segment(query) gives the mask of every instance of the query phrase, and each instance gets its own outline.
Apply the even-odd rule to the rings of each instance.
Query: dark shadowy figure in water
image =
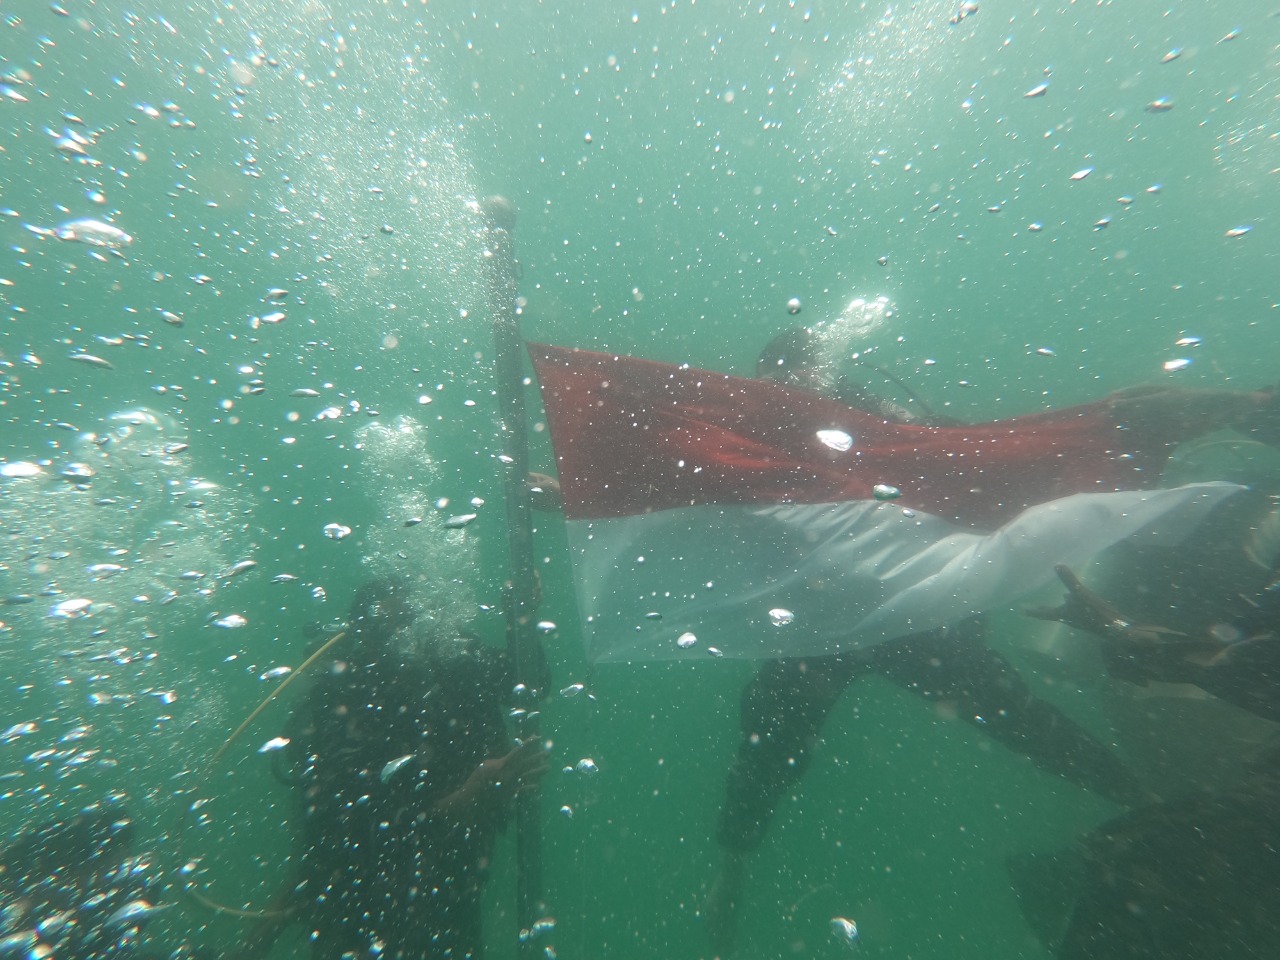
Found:
[[[1037,698],[1009,662],[986,645],[987,623],[981,615],[938,630],[911,635],[864,650],[828,656],[779,659],[765,663],[742,695],[740,748],[729,773],[717,834],[723,860],[704,907],[714,956],[727,957],[734,949],[736,915],[750,853],[759,846],[776,807],[806,772],[827,716],[847,687],[860,676],[879,675],[925,699],[954,703],[956,715],[1040,767],[1126,807],[1149,799],[1138,780],[1108,748],[1054,706]],[[1110,397],[1118,422],[1174,424],[1167,432],[1191,437],[1222,426],[1241,426],[1269,442],[1280,441],[1280,409],[1275,392],[1190,391],[1162,388],[1137,388]],[[920,414],[874,395],[864,387],[825,368],[813,332],[798,328],[778,336],[762,352],[756,374],[795,387],[828,394],[848,404],[898,422],[945,425],[925,408]]]
[[[1201,789],[1178,799],[1138,807],[1094,829],[1067,852],[1016,857],[1009,866],[1026,915],[1058,960],[1271,960],[1280,942],[1280,794],[1280,755],[1274,750],[1240,773],[1239,783],[1229,788]]]
[[[1173,548],[1124,543],[1113,549],[1123,568],[1107,591],[1121,598],[1115,606],[1088,589],[1069,569],[1058,570],[1069,591],[1062,606],[1027,611],[1035,617],[1059,621],[1102,638],[1102,652],[1112,677],[1143,685],[1153,682],[1188,683],[1265,719],[1280,723],[1280,497],[1251,489],[1222,502],[1183,545]],[[1177,629],[1152,624],[1177,624]]]
[[[60,960],[108,960],[112,958],[143,960],[138,948],[141,925],[163,908],[149,901],[158,880],[147,855],[130,855],[135,825],[120,799],[114,796],[86,807],[73,816],[23,829],[0,852],[0,957],[53,958]]]
[[[1264,960],[1280,949],[1280,752],[1273,745],[1236,772],[1235,783],[1197,785],[1186,797],[1139,807],[1095,829],[1068,852],[1019,858],[1009,864],[1029,919],[1063,960]],[[1099,636],[1111,675],[1143,686],[1154,681],[1190,683],[1257,716],[1280,722],[1280,503],[1267,493],[1251,490],[1223,502],[1177,549],[1121,544],[1122,571],[1106,588],[1120,599],[1115,606],[1089,591],[1069,570],[1059,571],[1070,592],[1061,607],[1029,611],[1036,616],[1061,621]],[[1154,622],[1176,623],[1179,630],[1147,625]]]
[[[271,913],[233,955],[240,959],[265,955],[284,927],[296,919],[308,930],[315,960],[374,957],[403,960],[475,960],[482,957],[480,901],[498,831],[504,826],[515,791],[539,778],[547,769],[546,753],[536,740],[513,746],[504,719],[513,684],[505,656],[471,638],[435,639],[422,650],[403,650],[404,632],[414,621],[407,585],[386,579],[361,586],[352,605],[345,651],[296,708],[286,730],[287,778],[298,786],[301,804],[300,852],[295,860],[295,875],[273,905]]]

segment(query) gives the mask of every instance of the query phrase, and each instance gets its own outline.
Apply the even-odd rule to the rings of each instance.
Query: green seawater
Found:
[[[35,464],[40,475],[0,479],[0,597],[34,597],[0,606],[0,728],[34,723],[0,742],[0,822],[4,835],[122,789],[139,824],[139,843],[170,871],[194,858],[208,894],[234,907],[261,907],[284,877],[294,803],[256,748],[278,733],[297,686],[266,712],[215,771],[208,815],[180,831],[186,794],[228,734],[271,689],[273,667],[299,665],[366,577],[391,570],[420,576],[431,611],[500,644],[507,557],[492,337],[475,200],[497,192],[514,202],[522,332],[529,338],[751,375],[759,347],[791,324],[834,318],[853,298],[889,297],[893,312],[855,347],[938,411],[984,420],[1078,402],[1142,382],[1249,388],[1280,379],[1280,21],[1262,0],[1192,3],[985,0],[967,17],[956,2],[506,0],[502,3],[347,0],[4,0],[0,19],[0,462]],[[1117,810],[995,745],[949,712],[871,678],[854,686],[834,712],[812,767],[754,859],[738,935],[742,958],[840,957],[830,918],[856,918],[863,952],[880,960],[1044,960],[1050,956],[1019,912],[1005,858],[1064,845]],[[541,719],[555,759],[542,791],[546,896],[560,958],[693,958],[707,955],[700,906],[716,870],[715,817],[738,734],[738,696],[754,665],[729,661],[591,666],[582,657],[569,554],[558,517],[536,515],[535,548],[555,681]],[[1132,758],[1153,784],[1213,776],[1230,744],[1260,741],[1271,731],[1199,699],[1137,698],[1094,663],[1038,654],[1051,630],[999,611],[993,638],[1040,692]],[[178,906],[146,928],[156,947],[227,948],[246,926],[170,892]],[[517,956],[513,842],[507,831],[486,895],[489,955]],[[133,239],[108,247],[57,235],[80,218],[107,222]],[[555,466],[535,386],[527,386],[534,470]],[[89,617],[50,618],[53,605],[71,597],[94,601]],[[1229,451],[1212,469],[1248,471],[1264,455]],[[82,490],[59,474],[72,461],[96,471]],[[296,929],[272,956],[308,956]],[[469,527],[445,530],[446,517],[473,512]],[[560,772],[589,756],[597,775]],[[580,681],[592,697],[553,694]],[[244,558],[257,568],[220,577]]]

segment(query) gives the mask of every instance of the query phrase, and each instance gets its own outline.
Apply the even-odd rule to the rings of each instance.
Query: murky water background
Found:
[[[470,622],[496,643],[505,553],[490,333],[473,200],[498,191],[515,201],[525,335],[747,374],[762,343],[793,322],[835,317],[853,298],[888,297],[893,307],[853,346],[938,408],[963,419],[1016,414],[1150,381],[1250,387],[1276,381],[1280,24],[1266,4],[1030,3],[992,0],[954,24],[957,3],[660,3],[90,2],[33,0],[0,6],[0,461],[2,715],[0,823],[6,831],[126,789],[145,845],[170,867],[199,855],[212,893],[230,904],[261,904],[282,877],[291,802],[254,749],[277,731],[287,708],[276,706],[239,746],[205,824],[177,841],[180,796],[230,730],[344,613],[356,582],[387,569],[425,576],[424,604],[445,622]],[[882,958],[1045,958],[1019,913],[1002,862],[1014,852],[1064,843],[1113,812],[1106,803],[1041,774],[918,701],[872,680],[854,689],[833,716],[818,760],[757,858],[742,927],[743,957],[837,956],[828,918],[857,916],[865,949]],[[543,719],[559,765],[593,757],[598,774],[554,773],[545,783],[547,885],[560,957],[695,957],[703,949],[697,909],[715,866],[714,823],[749,663],[588,668],[578,649],[568,559],[556,520],[540,517],[537,543],[557,688],[583,681],[594,695],[549,700]],[[1092,665],[1071,670],[1030,650],[1037,631],[1009,612],[996,635],[1047,697],[1136,755],[1159,729],[1240,723],[1202,702],[1137,703]],[[244,928],[187,902],[147,929],[160,941],[224,945]],[[492,955],[514,956],[512,855],[506,846],[488,895]],[[1211,770],[1216,751],[1191,734],[1147,771],[1152,778]],[[551,468],[550,447],[533,402],[534,467]],[[445,519],[472,511],[474,523],[449,531]],[[306,955],[300,938],[276,955]]]

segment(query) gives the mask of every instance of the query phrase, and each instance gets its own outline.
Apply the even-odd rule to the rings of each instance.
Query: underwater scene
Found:
[[[1262,960],[1280,955],[1280,7],[1268,2],[853,0],[0,0],[0,958],[724,960]]]

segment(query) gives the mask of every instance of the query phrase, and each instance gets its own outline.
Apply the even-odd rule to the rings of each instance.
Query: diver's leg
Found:
[[[985,644],[986,618],[972,618],[954,626],[908,637],[892,651],[875,649],[875,668],[895,683],[926,698],[953,701],[960,717],[1008,748],[1029,758],[1036,766],[1126,807],[1149,799],[1137,779],[1114,752],[1051,703],[1037,698],[1017,671],[1003,657]]]
[[[786,791],[800,779],[811,762],[811,752],[829,712],[854,675],[855,661],[852,657],[824,656],[800,659],[783,659],[766,662],[744,691],[741,706],[741,740],[735,761],[729,772],[724,803],[719,820],[718,839],[722,847],[749,852],[761,843],[767,824]]]
[[[741,704],[741,740],[738,753],[728,775],[724,804],[720,813],[717,837],[722,850],[722,863],[704,908],[714,956],[727,957],[734,947],[736,910],[745,876],[747,856],[760,845],[768,823],[785,793],[798,781],[811,762],[811,750],[832,707],[854,675],[857,661],[852,657],[828,656],[777,660],[765,663],[744,691]]]

